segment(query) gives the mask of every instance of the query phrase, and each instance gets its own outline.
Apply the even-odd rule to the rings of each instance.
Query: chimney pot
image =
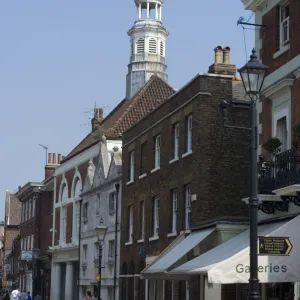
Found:
[[[224,48],[223,51],[223,63],[226,64],[230,64],[230,46],[229,48],[228,46]]]
[[[48,153],[48,165],[51,164],[52,164],[52,153]]]
[[[54,153],[52,153],[52,164],[55,164],[56,162],[56,154]]]
[[[222,47],[220,46],[218,46],[214,49],[215,53],[215,64],[219,64],[222,63],[221,59]]]
[[[58,154],[57,159],[57,164],[60,164],[61,162],[61,154]]]
[[[103,115],[104,111],[103,108],[99,108],[99,120],[103,120]]]

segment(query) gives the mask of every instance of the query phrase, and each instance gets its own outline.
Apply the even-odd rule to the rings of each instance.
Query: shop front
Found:
[[[269,220],[259,224],[258,231],[259,238],[258,247],[260,255],[258,257],[258,274],[261,285],[261,294],[262,300],[286,300],[299,299],[300,265],[299,253],[300,247],[300,237],[299,233],[300,223],[300,216],[288,216],[288,217]],[[223,286],[230,285],[236,285],[237,294],[236,298],[243,298],[243,295],[247,295],[248,282],[250,273],[249,250],[249,230],[244,232],[195,258],[169,271],[168,276],[175,278],[179,276],[183,278],[189,278],[199,274],[205,292],[203,296],[205,300],[209,300],[213,296],[214,300],[219,299],[227,299]]]

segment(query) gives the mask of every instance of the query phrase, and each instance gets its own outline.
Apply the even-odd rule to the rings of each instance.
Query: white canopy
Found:
[[[215,227],[207,229],[193,232],[186,237],[182,240],[175,240],[173,244],[164,251],[149,267],[145,269],[142,273],[143,278],[150,278],[150,276],[167,275],[167,271],[190,251],[212,233],[215,229]]]
[[[169,272],[169,274],[180,275],[207,274],[208,278],[208,282],[213,283],[229,284],[234,283],[248,283],[249,277],[249,230],[244,232],[211,250]],[[300,249],[300,215],[289,221],[274,222],[260,225],[258,231],[258,236],[284,237],[288,237],[292,244],[293,248],[289,256],[258,256],[258,273],[260,282],[266,283],[269,282],[300,282],[300,261],[299,257]]]

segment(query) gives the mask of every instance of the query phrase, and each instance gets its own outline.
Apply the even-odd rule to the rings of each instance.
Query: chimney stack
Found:
[[[95,131],[100,121],[101,122],[104,118],[104,112],[103,108],[95,108],[94,111],[94,116],[91,122],[92,124],[92,131]]]
[[[61,158],[61,154],[52,153],[48,153],[48,161],[46,166],[45,167],[45,179],[49,178],[50,177],[54,174],[55,169],[59,164],[60,166]]]
[[[235,65],[230,63],[230,47],[226,46],[225,48],[220,47],[222,46],[218,46],[214,49],[215,55],[215,60],[214,64],[209,67],[208,73],[215,74],[226,75],[233,76],[235,79],[237,69]]]

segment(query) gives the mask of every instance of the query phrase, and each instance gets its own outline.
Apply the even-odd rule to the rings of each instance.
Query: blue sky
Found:
[[[23,185],[29,181],[43,181],[45,158],[45,151],[37,144],[43,144],[49,146],[49,152],[68,154],[88,132],[91,115],[85,112],[92,109],[95,102],[108,113],[125,95],[125,81],[130,47],[127,32],[135,20],[136,12],[133,0],[99,1],[94,0],[84,1],[31,1],[0,1],[0,96],[1,100],[0,125],[1,146],[0,151],[1,174],[0,189],[0,221],[4,216],[5,190],[15,191],[19,185]],[[231,61],[239,67],[246,62],[243,32],[237,25],[237,19],[241,16],[250,17],[250,12],[245,10],[240,0],[229,1],[217,0],[202,1],[196,0],[165,0],[162,16],[164,25],[170,33],[167,41],[166,55],[168,67],[169,83],[178,89],[199,72],[206,72],[214,58],[213,49],[218,45],[231,47]],[[246,47],[249,54],[254,42],[254,31],[246,30]]]

